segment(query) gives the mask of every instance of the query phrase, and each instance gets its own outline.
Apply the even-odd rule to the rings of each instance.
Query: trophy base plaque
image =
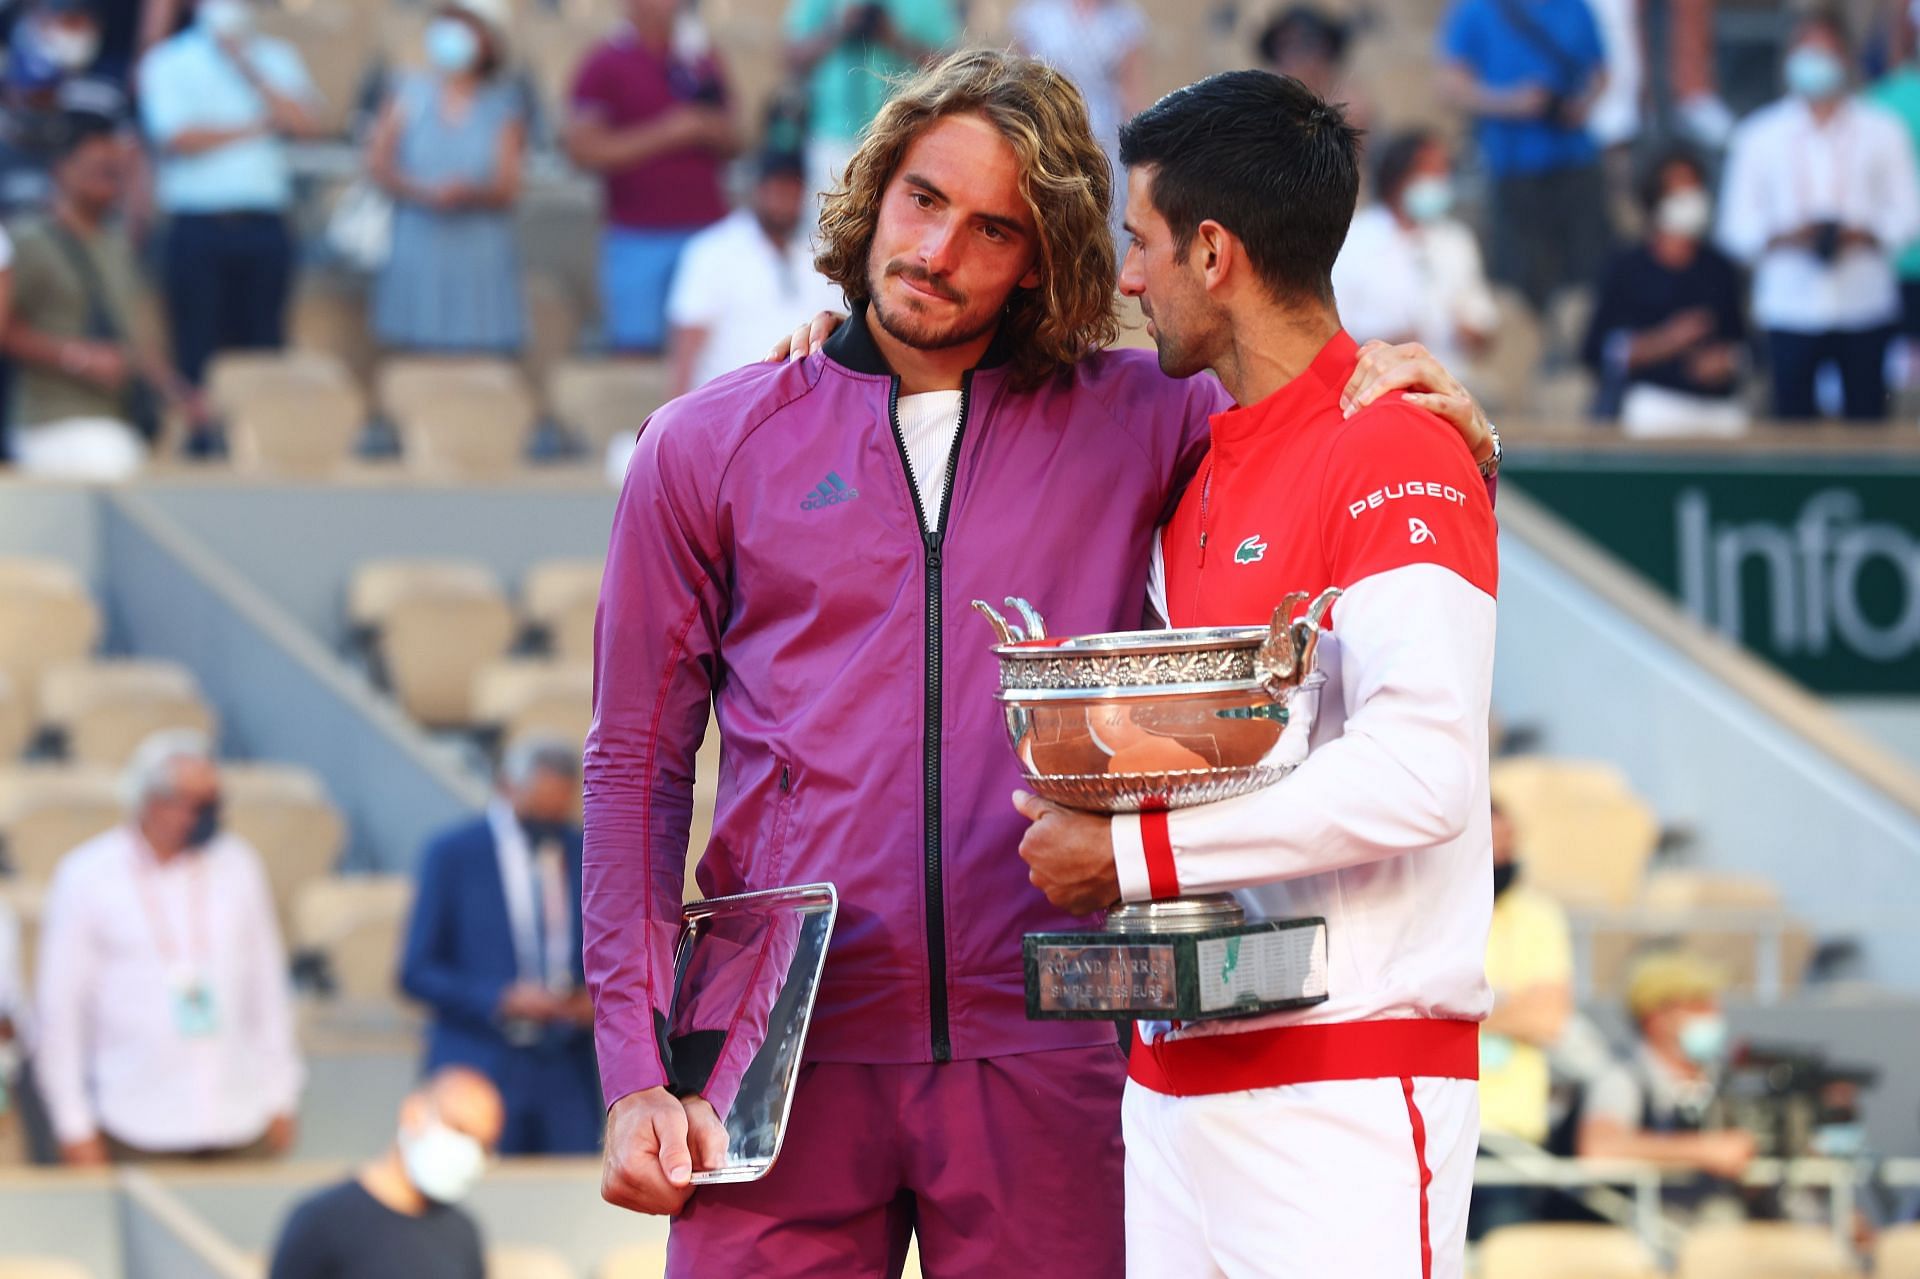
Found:
[[[1028,1018],[1062,1020],[1174,1020],[1189,1022],[1259,1014],[1314,1005],[1326,1001],[1326,921],[1319,917],[1247,923],[1241,906],[1225,894],[1122,906],[1109,913],[1104,932],[1032,933],[1023,939]]]

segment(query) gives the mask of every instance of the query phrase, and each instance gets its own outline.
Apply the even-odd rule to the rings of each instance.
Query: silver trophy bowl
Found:
[[[1316,666],[1320,622],[1339,592],[1329,589],[1293,620],[1306,595],[1286,596],[1268,626],[1109,633],[1050,639],[1035,608],[1012,596],[1005,603],[1023,619],[1015,625],[982,600],[973,604],[996,628],[1001,702],[1009,738],[1032,791],[1067,807],[1111,813],[1177,808],[1229,798],[1271,785],[1304,761],[1325,675]]]

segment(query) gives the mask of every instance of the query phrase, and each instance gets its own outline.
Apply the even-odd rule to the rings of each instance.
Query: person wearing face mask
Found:
[[[1579,1157],[1633,1160],[1697,1171],[1715,1179],[1738,1180],[1757,1153],[1755,1139],[1746,1130],[1713,1128],[1718,1072],[1730,1055],[1729,1030],[1719,1002],[1724,979],[1708,963],[1683,951],[1649,953],[1634,966],[1627,983],[1627,1003],[1639,1035],[1633,1054],[1593,1083],[1584,1096],[1576,1140]],[[1697,1188],[1680,1197],[1697,1202]]]
[[[1573,958],[1570,927],[1564,910],[1554,899],[1524,885],[1515,825],[1495,802],[1491,810],[1494,903],[1487,947],[1486,974],[1494,995],[1493,1009],[1480,1027],[1480,1108],[1482,1133],[1503,1134],[1541,1147],[1548,1139],[1551,1076],[1548,1055],[1559,1043],[1573,1010]],[[1477,1239],[1497,1227],[1538,1218],[1542,1197],[1532,1187],[1475,1187],[1469,1214],[1468,1238]]]
[[[75,111],[110,119],[123,128],[130,123],[128,97],[118,85],[92,72],[101,43],[100,22],[91,0],[35,0],[16,23],[9,41],[4,76],[0,76],[0,193],[0,217],[38,210],[52,200],[52,165],[61,147],[66,119]]]
[[[481,1177],[500,1140],[505,1116],[500,1096],[484,1074],[452,1066],[439,1071],[402,1101],[396,1140],[381,1156],[360,1168],[353,1177],[298,1204],[288,1217],[273,1250],[269,1279],[482,1279],[485,1269],[481,1235],[472,1217],[459,1206]]]
[[[1485,351],[1499,317],[1473,233],[1453,216],[1454,198],[1451,157],[1445,142],[1433,131],[1416,129],[1388,137],[1375,153],[1374,182],[1378,202],[1356,214],[1332,273],[1336,302],[1345,328],[1359,340],[1418,341],[1449,366]]]
[[[238,835],[222,830],[220,774],[207,739],[192,731],[170,730],[150,736],[136,751],[123,779],[130,820],[80,845],[59,862],[46,899],[37,967],[36,1073],[64,1163],[79,1165],[157,1158],[258,1158],[285,1153],[292,1146],[302,1071],[295,1047],[288,973],[268,884],[257,852]]]
[[[286,143],[320,136],[324,129],[315,112],[318,96],[293,45],[256,33],[250,0],[198,0],[190,25],[148,51],[139,66],[139,102],[144,128],[157,155],[156,196],[158,208],[168,219],[162,288],[176,369],[197,387],[213,354],[226,349],[279,349],[285,342],[285,317],[293,279],[294,247],[287,220],[294,196]],[[212,449],[212,437],[202,434],[192,442],[197,453]]]
[[[1644,242],[1618,254],[1599,278],[1596,304],[1583,345],[1583,358],[1602,386],[1600,416],[1618,416],[1627,435],[1738,435],[1749,423],[1741,385],[1747,341],[1743,278],[1737,265],[1706,240],[1713,217],[1703,164],[1689,151],[1676,148],[1660,156],[1649,169],[1641,191],[1649,228]]]
[[[581,836],[575,816],[580,799],[581,749],[559,737],[527,736],[508,746],[500,767],[496,794],[484,815],[441,833],[429,842],[420,859],[418,889],[401,962],[400,985],[432,1014],[425,1061],[427,1071],[458,1064],[482,1072],[499,1088],[507,1111],[500,1149],[507,1154],[578,1153],[597,1151],[603,1113],[592,1035],[592,1006],[584,988],[579,923]]]
[[[512,211],[519,194],[527,128],[524,95],[500,73],[505,68],[510,10],[504,0],[451,0],[428,25],[424,44],[430,70],[401,78],[385,104],[369,143],[369,167],[375,181],[395,202],[391,249],[373,289],[372,328],[387,348],[447,354],[513,354],[525,339],[523,281]]]
[[[1732,142],[1721,193],[1717,238],[1724,249],[1753,270],[1752,309],[1756,325],[1766,331],[1772,386],[1772,415],[1787,421],[1821,416],[1816,387],[1823,368],[1838,371],[1842,416],[1853,421],[1883,420],[1889,410],[1884,361],[1901,305],[1894,259],[1920,232],[1920,185],[1913,148],[1896,116],[1850,92],[1849,44],[1839,15],[1822,9],[1802,16],[1794,30],[1783,69],[1789,95],[1741,122]]]

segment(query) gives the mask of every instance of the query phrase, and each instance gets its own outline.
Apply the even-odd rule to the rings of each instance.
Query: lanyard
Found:
[[[208,935],[205,927],[207,886],[204,854],[175,854],[195,858],[189,869],[188,934],[186,947],[177,951],[158,894],[159,867],[150,848],[142,838],[135,850],[137,883],[143,909],[147,915],[156,948],[169,970],[184,962],[192,962],[203,979],[208,967]]]

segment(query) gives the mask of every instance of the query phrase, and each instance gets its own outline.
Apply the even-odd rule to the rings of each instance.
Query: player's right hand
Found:
[[[683,1103],[661,1086],[632,1093],[616,1101],[609,1114],[603,1164],[602,1197],[608,1202],[635,1212],[657,1215],[675,1215],[691,1197],[693,1164],[688,1141],[689,1118]]]

